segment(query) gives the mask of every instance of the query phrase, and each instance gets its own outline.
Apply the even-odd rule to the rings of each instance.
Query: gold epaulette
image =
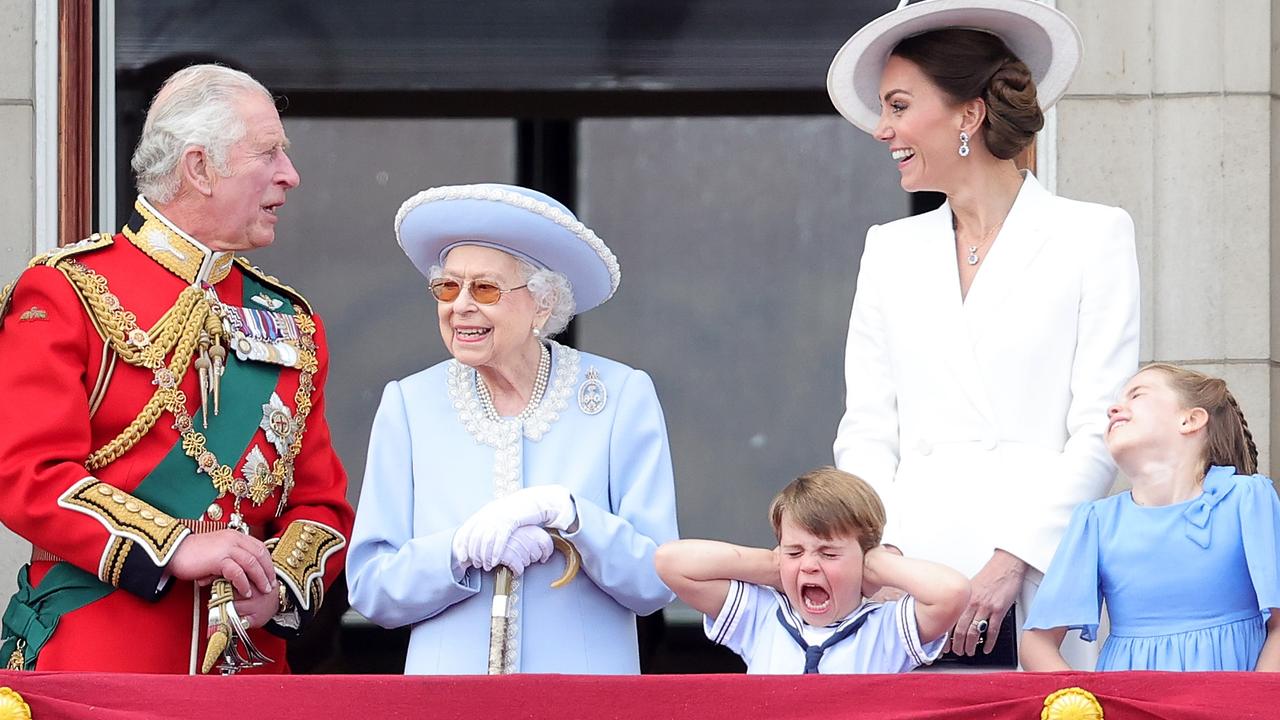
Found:
[[[54,249],[38,255],[30,260],[27,267],[46,266],[55,267],[64,260],[82,254],[111,246],[115,240],[110,233],[96,233],[87,238],[72,244]],[[4,318],[8,311],[17,282],[16,280],[0,289],[0,326],[3,325]]]
[[[29,268],[41,265],[54,266],[68,258],[111,246],[114,242],[114,237],[109,233],[96,233],[80,241],[54,249],[36,256],[28,264]]]
[[[4,319],[7,314],[13,293],[14,288],[16,285],[16,280],[0,288],[0,326],[3,325]]]
[[[288,296],[308,314],[314,314],[309,302],[294,288],[283,283],[276,277],[266,273],[259,268],[252,265],[241,256],[237,254],[236,261],[244,271],[263,283],[268,285],[274,290],[280,291]]]

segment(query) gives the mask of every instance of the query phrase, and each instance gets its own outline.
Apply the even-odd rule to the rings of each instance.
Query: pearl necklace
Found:
[[[549,379],[551,360],[551,353],[545,344],[539,343],[541,354],[538,368],[529,402],[525,408],[514,419],[522,423],[528,420],[534,414],[541,402],[547,387]],[[484,413],[491,421],[498,421],[502,419],[494,404],[491,392],[477,371],[476,376],[476,390]]]

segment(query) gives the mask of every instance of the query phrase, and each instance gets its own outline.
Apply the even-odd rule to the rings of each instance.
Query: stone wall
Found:
[[[35,61],[35,0],[0,0],[0,168],[4,168],[0,175],[0,287],[12,281],[34,253],[35,245]],[[0,529],[0,602],[6,602],[14,587],[16,570],[29,558],[30,546],[6,529]]]
[[[1261,451],[1261,469],[1268,472],[1270,447],[1277,435],[1270,418],[1280,395],[1277,389],[1280,336],[1273,340],[1272,309],[1280,309],[1280,298],[1274,280],[1272,203],[1278,196],[1272,128],[1277,105],[1273,87],[1273,0],[1058,0],[1057,6],[1077,23],[1085,39],[1084,63],[1067,96],[1058,104],[1057,190],[1060,195],[1125,207],[1136,222],[1142,288],[1142,360],[1180,363],[1226,378],[1245,411]]]

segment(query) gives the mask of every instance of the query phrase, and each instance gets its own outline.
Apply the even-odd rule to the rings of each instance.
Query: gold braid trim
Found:
[[[115,353],[128,364],[151,369],[156,375],[157,389],[135,419],[114,438],[89,456],[85,466],[91,471],[105,467],[137,444],[154,426],[165,409],[185,406],[185,394],[177,387],[189,368],[200,334],[210,313],[208,303],[200,289],[191,287],[181,293],[175,306],[159,320],[151,332],[141,331],[133,314],[124,310],[108,288],[106,279],[73,260],[62,269],[81,291]],[[174,352],[167,368],[162,363],[170,349]]]
[[[112,540],[108,548],[106,559],[103,563],[101,579],[115,587],[119,587],[120,579],[126,559],[133,545],[133,541],[121,536],[116,536]]]
[[[319,607],[323,600],[323,580],[325,564],[329,556],[338,551],[346,544],[345,538],[335,529],[317,522],[305,520],[297,520],[292,522],[272,548],[272,557],[277,573],[297,598],[302,609],[311,610]]]
[[[236,255],[235,262],[247,273],[272,288],[292,298],[295,305],[299,305],[302,309],[299,313],[311,314],[313,311],[308,301],[294,288],[281,282],[278,278],[265,272],[260,268],[251,264],[240,255]]]
[[[27,267],[31,268],[43,265],[54,267],[63,260],[70,257],[102,248],[111,246],[114,240],[110,233],[95,233],[84,240],[37,255],[28,262]],[[17,281],[17,279],[0,289],[0,327],[2,327]]]
[[[202,290],[197,287],[188,287],[180,293],[174,306],[148,332],[139,328],[135,314],[123,309],[119,300],[109,289],[107,280],[79,262],[72,260],[59,266],[79,291],[104,334],[104,338],[124,361],[132,365],[153,369],[162,366],[164,358],[190,332],[198,333],[203,328],[205,319],[209,314],[209,307]],[[198,316],[198,322],[193,323],[193,314]]]
[[[292,440],[283,457],[278,457],[273,464],[271,473],[275,484],[279,485],[282,489],[276,513],[277,518],[282,514],[294,484],[294,463],[301,450],[307,420],[312,407],[311,395],[315,389],[314,376],[318,370],[317,347],[313,338],[317,328],[314,321],[301,306],[294,304],[295,321],[300,329],[298,366],[300,370],[299,382],[295,397],[296,408],[294,421],[296,430],[293,434]],[[265,499],[265,495],[260,501],[256,496],[253,501],[258,505]]]
[[[89,477],[74,485],[58,498],[58,506],[87,514],[101,522],[114,538],[105,550],[99,570],[99,579],[117,586],[125,558],[135,543],[141,545],[156,565],[166,565],[178,543],[190,531],[177,520],[150,504],[93,477]]]
[[[112,440],[90,455],[85,465],[91,472],[114,462],[152,430],[163,412],[168,411],[175,419],[174,427],[181,433],[183,452],[195,461],[198,471],[208,474],[218,493],[232,492],[237,498],[250,497],[254,505],[261,505],[277,487],[282,488],[276,516],[282,513],[294,483],[294,463],[301,449],[306,420],[311,410],[314,376],[318,369],[314,336],[317,329],[314,320],[295,304],[299,329],[299,385],[295,396],[297,429],[284,455],[276,459],[268,475],[251,483],[235,478],[232,466],[222,464],[208,448],[206,436],[194,430],[194,422],[185,407],[186,396],[178,387],[189,369],[201,339],[223,335],[221,321],[212,308],[213,299],[197,286],[184,289],[171,309],[147,332],[138,327],[135,314],[125,310],[109,288],[107,280],[74,259],[59,266],[74,284],[104,334],[104,339],[118,356],[128,364],[152,370],[157,389],[135,419]],[[167,367],[163,359],[173,352]]]

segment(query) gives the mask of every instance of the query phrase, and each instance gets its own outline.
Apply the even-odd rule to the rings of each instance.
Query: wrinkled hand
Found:
[[[974,621],[988,620],[984,653],[989,654],[993,649],[1007,611],[1019,594],[1027,567],[1026,563],[1006,551],[997,549],[992,557],[972,579],[970,602],[959,618],[950,636],[950,651],[958,655],[974,656],[977,652],[979,634]]]
[[[275,589],[268,593],[255,592],[246,596],[236,591],[234,598],[234,606],[237,614],[241,619],[246,627],[253,628],[261,627],[271,620],[279,610],[279,593],[277,584]]]
[[[466,520],[454,535],[452,547],[455,560],[464,565],[468,564],[488,570],[501,563],[501,556],[513,532],[521,526],[545,527],[566,530],[577,520],[576,507],[568,490],[560,484],[525,488],[490,502]]]
[[[517,528],[510,536],[506,545],[501,554],[498,564],[508,567],[518,578],[528,566],[548,560],[555,551],[551,536],[543,527],[527,525]]]
[[[265,593],[275,592],[276,579],[274,566],[270,553],[262,541],[232,529],[225,529],[211,533],[187,535],[180,544],[166,567],[173,577],[206,585],[219,578],[224,578],[231,582],[237,594],[248,596],[256,592]]]

